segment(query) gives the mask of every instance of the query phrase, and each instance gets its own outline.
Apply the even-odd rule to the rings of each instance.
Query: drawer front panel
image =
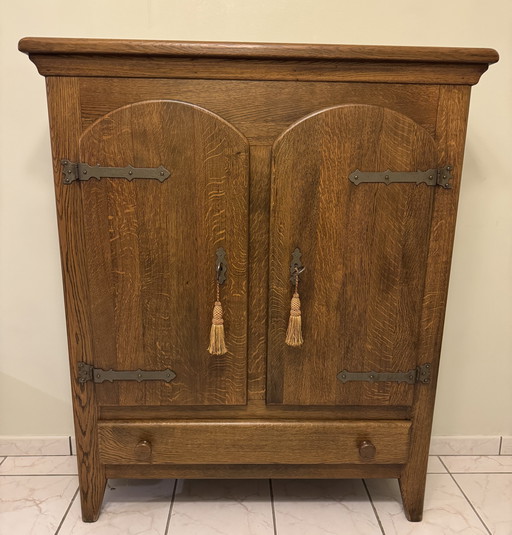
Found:
[[[235,422],[207,421],[183,421],[173,422],[132,422],[128,423],[112,422],[99,423],[99,439],[101,463],[108,464],[151,463],[156,464],[310,464],[318,463],[327,464],[401,464],[407,462],[409,447],[410,421],[345,421],[341,422],[323,421],[305,421],[301,422],[281,421],[239,421]]]

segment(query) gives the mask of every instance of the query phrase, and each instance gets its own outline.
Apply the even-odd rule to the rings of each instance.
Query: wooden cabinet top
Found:
[[[474,85],[489,65],[496,62],[499,56],[495,50],[484,48],[462,48],[297,44],[159,41],[147,40],[40,38],[28,37],[20,40],[19,49],[28,54],[42,75],[75,76],[144,77],[183,78],[319,81],[352,81]]]

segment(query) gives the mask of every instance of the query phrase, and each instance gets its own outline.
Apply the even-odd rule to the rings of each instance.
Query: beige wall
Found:
[[[17,41],[24,36],[103,37],[164,39],[422,45],[492,47],[501,52],[501,62],[491,68],[473,90],[461,202],[455,247],[434,432],[438,435],[512,435],[512,188],[510,156],[512,149],[512,5],[509,0],[431,0],[425,3],[412,0],[130,0],[17,0],[2,2],[0,9],[0,113],[1,121],[0,144],[0,435],[69,434],[72,430],[63,307],[52,183],[44,82],[28,58],[17,51]]]

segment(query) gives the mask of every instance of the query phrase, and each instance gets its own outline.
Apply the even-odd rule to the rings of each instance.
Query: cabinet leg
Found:
[[[95,522],[99,516],[105,491],[107,480],[104,475],[104,470],[98,470],[99,474],[87,474],[87,481],[84,481],[84,477],[80,477],[80,493],[82,517],[83,522]]]
[[[412,522],[420,522],[423,516],[426,476],[426,470],[414,470],[409,464],[399,479],[400,490],[405,514],[408,520]]]

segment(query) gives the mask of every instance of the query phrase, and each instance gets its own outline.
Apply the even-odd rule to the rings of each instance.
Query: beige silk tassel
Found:
[[[210,343],[208,349],[209,353],[213,355],[222,355],[227,353],[227,349],[225,343],[225,337],[222,305],[220,301],[220,286],[218,281],[217,284],[217,288],[216,299],[213,310],[211,330],[210,331]]]
[[[285,343],[290,346],[295,347],[300,347],[303,343],[301,319],[301,305],[298,290],[299,275],[296,272],[295,283],[295,287],[291,302],[290,314]]]

